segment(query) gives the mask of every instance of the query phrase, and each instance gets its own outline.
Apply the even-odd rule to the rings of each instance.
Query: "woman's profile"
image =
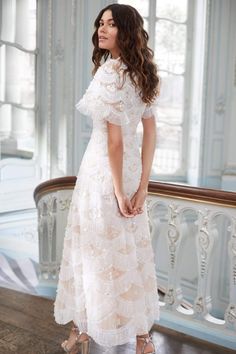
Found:
[[[143,20],[135,8],[127,5],[114,4],[108,6],[101,11],[95,21],[95,31],[92,38],[94,46],[93,56],[94,70],[94,77],[83,97],[76,106],[81,113],[90,116],[93,121],[93,131],[81,164],[71,202],[66,230],[62,260],[54,312],[56,323],[64,324],[73,321],[73,326],[68,339],[61,344],[67,353],[89,353],[89,338],[101,345],[109,347],[124,344],[136,337],[136,354],[155,353],[154,346],[149,336],[149,332],[154,322],[159,316],[159,311],[156,278],[145,199],[147,195],[148,184],[156,142],[156,130],[154,110],[155,101],[158,95],[159,79],[153,59],[153,53],[147,46],[148,36],[143,27]],[[136,128],[141,121],[143,126],[142,150],[140,154]]]

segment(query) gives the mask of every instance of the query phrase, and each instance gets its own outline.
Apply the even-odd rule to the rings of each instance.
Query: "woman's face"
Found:
[[[113,58],[115,58],[119,57],[120,53],[119,49],[117,45],[117,40],[116,42],[118,30],[114,21],[113,18],[111,10],[106,10],[103,14],[100,20],[100,25],[98,29],[98,42],[99,48],[109,50]]]

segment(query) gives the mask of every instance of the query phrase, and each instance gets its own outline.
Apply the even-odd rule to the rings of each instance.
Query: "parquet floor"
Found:
[[[64,326],[59,326],[54,322],[53,313],[53,304],[52,300],[18,292],[0,287],[0,354],[61,354],[65,353],[60,349],[60,344],[67,336],[69,331],[70,325]],[[153,332],[153,337],[155,344],[157,354],[217,354],[236,353],[234,351],[221,348],[201,342],[193,341],[188,337],[180,334],[176,335],[172,332],[160,327],[158,331]],[[114,348],[101,348],[92,341],[90,350],[90,354],[135,354],[135,342]]]

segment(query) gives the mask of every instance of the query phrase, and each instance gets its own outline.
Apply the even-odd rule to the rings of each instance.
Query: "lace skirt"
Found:
[[[143,213],[131,218],[124,218],[119,212],[111,181],[105,180],[112,175],[100,166],[98,171],[91,166],[91,160],[88,155],[84,160],[73,194],[69,212],[65,236],[63,253],[54,312],[56,323],[65,324],[72,320],[83,331],[88,333],[98,344],[105,346],[121,345],[130,341],[137,335],[147,333],[151,328],[154,322],[159,316],[159,311],[155,268],[150,236],[146,205]],[[136,190],[138,181],[131,178],[132,183],[126,188],[129,194]]]

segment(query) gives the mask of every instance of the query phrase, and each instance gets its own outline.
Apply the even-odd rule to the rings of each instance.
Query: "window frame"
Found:
[[[151,174],[150,179],[152,180],[169,181],[187,183],[188,173],[188,152],[189,144],[190,116],[191,109],[190,105],[191,99],[191,78],[192,74],[193,46],[193,28],[195,12],[195,5],[194,1],[187,0],[187,17],[185,23],[187,27],[186,34],[187,32],[186,41],[185,65],[184,80],[183,114],[182,131],[182,144],[180,154],[181,154],[180,169],[176,173],[172,174]],[[155,51],[155,32],[156,24],[159,18],[156,15],[156,8],[158,4],[158,0],[149,0],[149,11],[148,16],[142,16],[147,21],[148,25],[149,43],[150,48]],[[176,21],[168,20],[171,22],[175,22]]]
[[[187,17],[185,22],[186,26],[186,34],[187,32],[186,41],[185,63],[184,82],[183,112],[182,133],[181,149],[180,152],[181,156],[180,165],[180,169],[176,173],[172,174],[152,174],[149,179],[165,181],[181,182],[186,183],[187,181],[188,159],[189,132],[190,126],[189,122],[190,112],[191,88],[192,57],[193,37],[194,6],[194,1],[188,0],[187,3]],[[155,28],[156,24],[159,19],[156,15],[156,7],[159,0],[149,0],[149,15],[146,19],[148,22],[148,27],[149,39],[150,47],[155,50]],[[176,21],[168,20],[171,22],[175,22]]]
[[[14,212],[29,209],[35,209],[35,204],[33,198],[33,190],[40,181],[40,167],[38,163],[39,142],[38,129],[39,122],[38,121],[38,60],[39,56],[38,41],[38,0],[36,0],[36,44],[34,49],[30,49],[26,48],[20,44],[14,39],[14,41],[10,41],[0,38],[0,44],[6,45],[12,47],[29,54],[34,55],[34,103],[32,106],[28,107],[23,104],[16,103],[5,99],[0,102],[2,104],[9,104],[13,107],[19,108],[25,110],[34,112],[34,124],[35,128],[34,137],[34,149],[32,153],[32,157],[26,159],[21,155],[16,153],[12,156],[0,159],[0,198],[2,202],[0,208],[0,213]],[[0,0],[0,8],[2,11],[3,2]],[[2,27],[2,21],[0,24]]]
[[[21,109],[25,111],[29,111],[33,112],[34,116],[34,124],[35,128],[34,135],[34,149],[31,158],[27,159],[33,161],[37,153],[37,142],[38,140],[36,127],[37,129],[37,62],[39,53],[37,43],[37,20],[38,4],[38,0],[35,0],[36,6],[36,34],[35,32],[36,40],[35,49],[28,49],[23,46],[16,41],[8,41],[0,38],[0,45],[5,45],[16,49],[20,51],[34,56],[34,104],[30,107],[26,106],[23,104],[16,103],[8,100],[0,100],[0,105],[8,104],[9,106]],[[8,158],[11,159],[21,159],[25,157],[24,155],[27,155],[27,151],[23,150],[26,154],[21,155],[19,150],[16,150],[14,155]],[[2,12],[3,5],[2,0],[0,0],[0,8]],[[2,26],[1,17],[0,18],[0,31]],[[0,154],[0,162],[2,160]],[[8,159],[7,157],[3,160]],[[1,149],[0,152],[1,154]]]

